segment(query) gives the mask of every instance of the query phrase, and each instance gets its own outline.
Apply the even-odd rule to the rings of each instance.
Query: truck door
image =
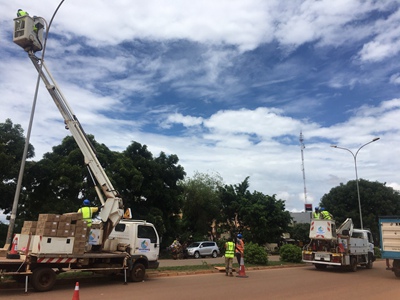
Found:
[[[158,259],[159,251],[159,240],[158,235],[153,226],[143,225],[137,225],[137,242],[135,247],[133,250],[135,254],[139,254],[146,255],[150,261]]]

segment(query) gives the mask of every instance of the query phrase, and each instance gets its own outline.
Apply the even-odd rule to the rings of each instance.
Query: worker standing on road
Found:
[[[241,257],[244,257],[244,243],[242,239],[242,234],[239,233],[237,236],[236,244],[235,249],[236,256],[239,266],[240,264]]]
[[[98,211],[98,207],[90,207],[90,201],[87,199],[86,198],[83,202],[83,207],[78,210],[78,213],[82,213],[82,218],[87,222],[87,226],[90,228],[92,225],[92,215]]]
[[[233,242],[233,240],[231,236],[225,244],[225,268],[226,276],[233,276],[232,269],[233,263],[233,259],[235,255],[234,253],[235,251],[235,245]]]
[[[315,207],[315,209],[313,215],[313,219],[320,219],[321,217],[320,209],[319,207]]]

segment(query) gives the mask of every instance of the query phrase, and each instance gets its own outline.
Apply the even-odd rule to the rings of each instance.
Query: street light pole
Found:
[[[9,225],[7,234],[5,247],[10,245],[12,241],[12,237],[14,229],[17,212],[18,204],[21,191],[23,177],[24,173],[28,150],[30,138],[36,106],[40,80],[40,74],[38,74],[35,92],[31,112],[27,134],[25,141],[24,149],[21,161],[20,169],[17,182],[16,190],[14,195],[14,199],[10,217]],[[38,17],[43,20],[46,25],[46,29],[45,38],[42,51],[41,62],[41,67],[43,64],[46,47],[47,40],[50,28],[54,18],[58,11],[61,6],[65,0],[61,0],[53,15],[49,24],[48,25],[45,19]]]
[[[357,168],[357,155],[361,149],[367,145],[376,141],[380,139],[378,136],[377,138],[375,138],[371,141],[359,147],[355,154],[350,150],[346,148],[337,146],[338,145],[331,145],[331,147],[339,149],[345,150],[351,153],[353,157],[354,161],[355,170],[356,178],[357,193],[358,197],[358,202],[360,219],[361,229],[363,229],[362,213],[361,206],[360,193],[359,188],[359,184]]]

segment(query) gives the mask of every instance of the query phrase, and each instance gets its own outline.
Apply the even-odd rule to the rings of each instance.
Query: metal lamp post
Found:
[[[338,145],[331,145],[331,147],[339,149],[345,150],[351,153],[354,159],[355,171],[356,177],[356,181],[358,200],[359,210],[361,229],[363,229],[362,213],[361,208],[361,204],[360,195],[358,178],[357,165],[357,155],[361,149],[367,145],[376,141],[380,139],[378,136],[377,138],[375,138],[371,141],[363,145],[359,148],[358,149],[355,154],[350,150],[346,148],[337,146]]]
[[[10,218],[5,247],[7,247],[11,244],[15,223],[18,205],[21,190],[22,182],[28,150],[30,138],[33,122],[35,112],[38,93],[40,80],[40,74],[38,74],[35,92],[29,123],[23,154],[21,161],[20,171],[19,172],[15,194],[12,208]],[[46,29],[45,38],[42,51],[41,61],[43,62],[45,53],[47,40],[50,28],[54,18],[56,15],[59,9],[65,0],[61,0],[54,13],[48,26],[45,19],[38,17],[43,20],[46,24]]]

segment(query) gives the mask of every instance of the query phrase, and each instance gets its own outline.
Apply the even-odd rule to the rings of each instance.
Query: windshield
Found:
[[[201,244],[198,242],[193,242],[195,243],[191,243],[188,247],[189,248],[194,248],[199,246]]]

